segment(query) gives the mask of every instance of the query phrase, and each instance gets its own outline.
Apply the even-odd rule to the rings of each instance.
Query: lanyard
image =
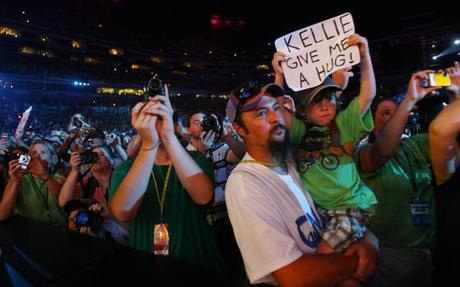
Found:
[[[421,194],[421,191],[417,188],[416,179],[416,175],[413,168],[413,165],[411,164],[412,160],[409,156],[409,154],[404,147],[404,146],[401,140],[400,145],[400,147],[407,159],[408,170],[405,169],[403,164],[396,156],[394,157],[402,169],[406,172],[410,179],[412,187],[412,190],[414,194],[416,199],[418,200]]]
[[[165,199],[166,193],[168,189],[169,180],[171,175],[172,168],[172,164],[171,163],[168,167],[167,173],[163,187],[161,199],[160,198],[158,184],[155,176],[153,170],[152,171],[152,177],[153,179],[156,192],[158,201],[160,206],[160,222],[163,222],[163,215]]]
[[[46,199],[45,197],[42,193],[42,191],[38,185],[32,175],[31,178],[31,182],[38,195],[43,203],[43,205],[45,208],[47,217],[50,224],[52,223],[51,214],[51,213],[48,202],[48,192],[47,188],[45,191],[46,195]]]

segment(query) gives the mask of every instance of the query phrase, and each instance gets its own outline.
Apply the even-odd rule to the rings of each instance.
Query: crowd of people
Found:
[[[348,84],[353,75],[350,69],[337,70],[319,86],[287,95],[284,88],[283,53],[274,53],[272,64],[276,82],[264,85],[250,81],[231,90],[228,102],[216,108],[213,102],[199,108],[170,98],[167,85],[162,94],[136,104],[79,106],[8,102],[2,109],[0,149],[0,220],[6,220],[15,214],[46,223],[63,226],[70,230],[128,245],[137,250],[190,263],[210,273],[210,279],[232,285],[264,284],[290,286],[431,286],[455,275],[455,261],[460,252],[453,235],[460,227],[454,220],[458,187],[460,66],[458,62],[442,71],[450,76],[451,85],[444,89],[450,96],[448,106],[435,117],[427,133],[406,134],[412,111],[422,100],[439,91],[440,87],[423,85],[433,70],[418,71],[411,76],[404,93],[379,97],[368,43],[365,37],[355,34],[347,40],[359,49],[361,59],[358,95],[349,95]],[[33,108],[24,133],[14,134],[21,113],[31,105]]]

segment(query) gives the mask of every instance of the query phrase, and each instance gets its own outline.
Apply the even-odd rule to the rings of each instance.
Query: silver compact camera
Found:
[[[28,155],[20,155],[18,161],[20,168],[24,170],[28,169],[30,163],[31,157]]]

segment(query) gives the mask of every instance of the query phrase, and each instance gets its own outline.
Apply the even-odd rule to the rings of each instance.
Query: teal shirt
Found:
[[[432,184],[432,174],[430,168],[430,160],[427,134],[420,134],[408,138],[402,139],[401,143],[394,156],[390,159],[379,169],[372,173],[361,173],[362,178],[366,183],[374,192],[378,200],[374,216],[371,221],[370,228],[375,232],[382,246],[397,248],[430,248],[433,242],[434,230],[434,210],[435,206],[434,193],[434,188]],[[415,227],[412,223],[410,209],[410,203],[417,197],[429,203],[431,220],[432,225]],[[415,174],[415,185],[418,192],[414,192],[412,180]]]
[[[164,221],[168,226],[170,240],[169,245],[169,254],[173,257],[183,261],[190,262],[203,268],[219,272],[224,272],[224,263],[216,243],[213,232],[206,219],[206,207],[195,203],[181,184],[173,167],[166,195],[163,215]],[[134,219],[129,222],[129,244],[137,250],[149,252],[153,252],[153,231],[154,225],[160,222],[160,205],[151,175],[149,182],[140,207]],[[110,198],[112,198],[116,190],[128,172],[134,161],[128,160],[116,168],[111,179]],[[210,178],[214,180],[212,164],[198,152],[189,152],[193,159]],[[168,166],[162,166],[154,165],[154,172],[160,190],[159,195],[161,197]]]
[[[66,219],[59,205],[58,198],[50,192],[48,190],[46,183],[42,180],[35,180],[31,174],[26,174],[23,178],[21,184],[21,189],[18,196],[15,209],[15,213],[27,218],[46,223],[57,224],[62,226],[66,226]],[[62,176],[58,173],[52,175],[53,180]],[[47,210],[50,212],[48,217]]]
[[[352,147],[367,132],[373,130],[373,119],[369,110],[361,117],[356,97],[346,109],[337,114],[335,121],[340,139],[336,147],[331,149],[333,142],[329,126],[320,127],[316,126],[308,128],[304,122],[298,119],[293,119],[292,126],[290,132],[290,138],[296,147],[296,153],[295,157],[299,173],[303,183],[307,188],[316,204],[327,210],[335,210],[353,207],[358,207],[365,210],[369,210],[371,206],[377,203],[375,195],[360,179],[357,168],[352,156],[345,153],[342,148],[346,145]]]

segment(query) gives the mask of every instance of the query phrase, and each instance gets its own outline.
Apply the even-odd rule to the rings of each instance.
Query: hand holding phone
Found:
[[[451,81],[449,75],[446,73],[429,73],[428,75],[428,79],[423,81],[421,86],[425,88],[430,87],[446,87],[451,85]]]

